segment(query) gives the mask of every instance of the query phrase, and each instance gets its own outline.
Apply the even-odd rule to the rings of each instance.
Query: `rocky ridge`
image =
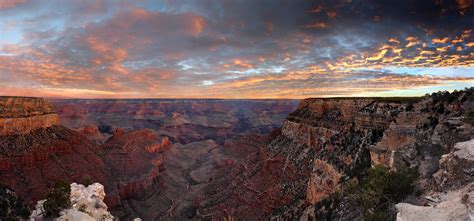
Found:
[[[46,128],[60,123],[59,118],[50,102],[40,98],[12,97],[0,97],[0,136],[16,134],[25,134],[32,130],[40,128]]]
[[[109,122],[117,122],[117,115],[128,115],[126,102],[112,102],[122,108],[106,108],[106,114],[100,117],[87,111],[80,119],[86,119],[88,126],[92,120],[98,129],[84,127],[73,135],[83,138],[92,134],[94,138],[80,140],[91,147],[98,147],[101,163],[111,166],[103,172],[113,175],[114,179],[104,177],[104,185],[112,187],[108,205],[114,205],[113,214],[124,219],[139,217],[164,220],[187,219],[215,220],[220,219],[281,219],[362,220],[365,216],[359,205],[347,198],[339,199],[338,195],[348,182],[364,180],[370,168],[379,165],[388,167],[395,171],[407,167],[414,168],[419,174],[415,189],[425,198],[443,192],[456,192],[472,182],[472,166],[471,153],[474,130],[467,114],[474,106],[474,89],[468,89],[454,93],[441,92],[420,98],[356,98],[304,99],[296,110],[289,114],[280,130],[274,130],[268,135],[251,134],[249,130],[231,129],[224,133],[219,132],[222,128],[210,132],[212,140],[206,140],[202,134],[181,135],[193,128],[204,126],[212,118],[202,118],[198,110],[209,110],[196,104],[194,108],[177,111],[174,105],[171,112],[163,112],[166,119],[174,119],[175,127],[166,127],[164,121],[149,121],[157,113],[149,114],[150,108],[140,108],[147,121],[142,121],[136,111],[132,111],[134,117],[125,121],[141,127],[152,122],[156,123],[154,130],[147,129],[138,131],[120,129]],[[407,202],[417,206],[428,206],[422,198]],[[97,136],[97,132],[111,134],[110,139]],[[245,123],[245,121],[224,121],[223,126],[237,122]],[[179,128],[174,135],[170,128]],[[236,131],[247,132],[236,136]],[[94,110],[102,110],[99,104]],[[401,207],[410,210],[411,205]],[[218,135],[226,139],[217,140]],[[216,119],[226,119],[231,115]],[[137,106],[149,105],[144,103]],[[223,107],[218,105],[211,108]]]
[[[20,127],[8,123],[8,130],[16,133],[0,135],[0,183],[15,189],[19,197],[26,200],[29,205],[44,197],[49,189],[57,182],[76,182],[85,179],[89,179],[106,184],[106,188],[109,193],[106,199],[110,206],[114,206],[137,193],[151,186],[158,174],[161,163],[160,155],[162,151],[172,145],[167,137],[162,137],[150,130],[141,130],[129,132],[118,129],[105,136],[95,136],[98,128],[85,128],[78,130],[69,129],[59,124],[59,118],[52,106],[48,101],[38,98],[2,97],[0,101],[1,122],[21,122],[26,120],[31,123],[25,130],[17,131]],[[45,123],[36,121],[36,117],[51,117],[55,120]]]
[[[264,219],[272,217],[293,219],[297,217],[315,218],[319,220],[361,220],[363,215],[352,202],[334,203],[333,198],[341,187],[349,180],[363,179],[368,169],[377,165],[387,166],[395,170],[404,167],[416,168],[419,174],[416,185],[417,191],[425,192],[454,189],[457,185],[446,185],[450,183],[457,183],[461,187],[470,181],[473,167],[463,159],[453,162],[452,158],[468,155],[474,147],[469,142],[463,145],[469,150],[457,150],[456,143],[474,138],[473,126],[466,120],[467,114],[472,109],[474,102],[473,89],[452,93],[442,92],[420,98],[354,98],[306,99],[301,102],[298,108],[287,117],[280,132],[276,132],[268,139],[256,139],[250,144],[254,148],[246,156],[235,159],[234,166],[223,169],[222,177],[215,176],[206,189],[207,201],[201,202],[198,214],[215,219],[219,217],[231,217]],[[234,141],[236,147],[247,146],[244,137]],[[444,181],[438,182],[437,172],[442,174]]]

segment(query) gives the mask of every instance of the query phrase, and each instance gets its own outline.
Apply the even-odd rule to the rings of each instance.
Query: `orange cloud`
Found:
[[[191,33],[193,33],[193,35],[197,35],[201,33],[205,24],[204,19],[201,17],[197,16],[193,16],[192,19],[192,28]]]
[[[250,69],[253,68],[253,65],[247,62],[240,59],[234,59],[232,64],[228,64],[224,65],[225,68],[234,67],[238,67],[246,69]]]
[[[336,11],[329,11],[326,13],[329,18],[332,19],[336,18],[337,14]]]
[[[323,9],[322,6],[318,5],[317,7],[310,10],[307,12],[314,13],[320,13],[322,10]]]
[[[328,27],[327,23],[323,22],[316,22],[316,23],[305,25],[304,28],[311,29],[324,29]]]
[[[449,41],[449,38],[446,37],[442,39],[440,38],[436,38],[432,39],[432,43],[437,43],[444,44]]]
[[[349,55],[327,65],[328,69],[333,70],[350,70],[358,68],[380,68],[384,66],[426,67],[469,66],[473,64],[472,55],[466,54],[453,54],[452,47],[458,52],[466,51],[465,47],[458,46],[454,46],[448,37],[429,39],[427,43],[420,40],[414,37],[408,37],[404,40],[408,42],[405,46],[400,44],[401,40],[393,38],[388,39],[388,43],[381,44],[375,51]],[[466,30],[454,39],[458,39],[460,44],[462,41],[466,47],[473,47],[474,43],[465,43],[470,37],[471,30]],[[436,48],[427,45],[430,43],[436,44]]]
[[[28,1],[26,0],[1,0],[0,3],[0,9],[5,9],[12,8],[16,7],[16,6],[24,3]]]

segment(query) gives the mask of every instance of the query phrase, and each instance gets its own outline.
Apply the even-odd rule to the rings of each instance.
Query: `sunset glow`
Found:
[[[89,98],[294,98],[348,96],[415,96],[439,90],[454,90],[474,86],[474,19],[471,1],[407,1],[347,0],[333,1],[265,0],[220,1],[216,0],[175,1],[171,0],[141,1],[88,0],[84,1],[36,0],[0,0],[0,95]]]

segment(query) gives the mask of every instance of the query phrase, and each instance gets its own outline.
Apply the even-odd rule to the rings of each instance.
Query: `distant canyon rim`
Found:
[[[124,221],[139,217],[144,220],[216,220],[226,218],[253,220],[270,219],[362,220],[368,214],[350,198],[336,198],[347,183],[356,180],[362,183],[371,167],[383,166],[395,171],[408,167],[416,169],[418,176],[414,186],[422,197],[398,206],[400,219],[411,220],[419,206],[430,214],[441,214],[447,217],[467,218],[472,213],[473,169],[474,130],[470,113],[474,105],[473,88],[451,93],[441,92],[418,98],[312,98],[300,100],[138,99],[54,99],[49,101],[40,98],[0,97],[0,183],[13,189],[29,206],[46,197],[48,190],[58,182],[72,183],[87,179],[104,184],[106,193],[105,201],[114,216]],[[432,202],[425,200],[441,192],[450,193],[450,203],[460,208],[458,213],[450,215],[448,210],[434,209],[433,202],[444,206],[442,197]]]

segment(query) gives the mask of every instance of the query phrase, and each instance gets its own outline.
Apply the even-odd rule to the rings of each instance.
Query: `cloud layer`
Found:
[[[444,86],[450,89],[474,85],[474,43],[472,30],[474,18],[472,1],[432,1],[344,0],[338,1],[254,0],[227,1],[223,0],[159,1],[111,1],[104,0],[68,1],[0,0],[1,25],[2,33],[0,40],[0,95],[31,95],[61,97],[107,97],[242,98],[300,98],[314,96],[356,96],[370,93],[374,95],[413,89],[419,94]]]

